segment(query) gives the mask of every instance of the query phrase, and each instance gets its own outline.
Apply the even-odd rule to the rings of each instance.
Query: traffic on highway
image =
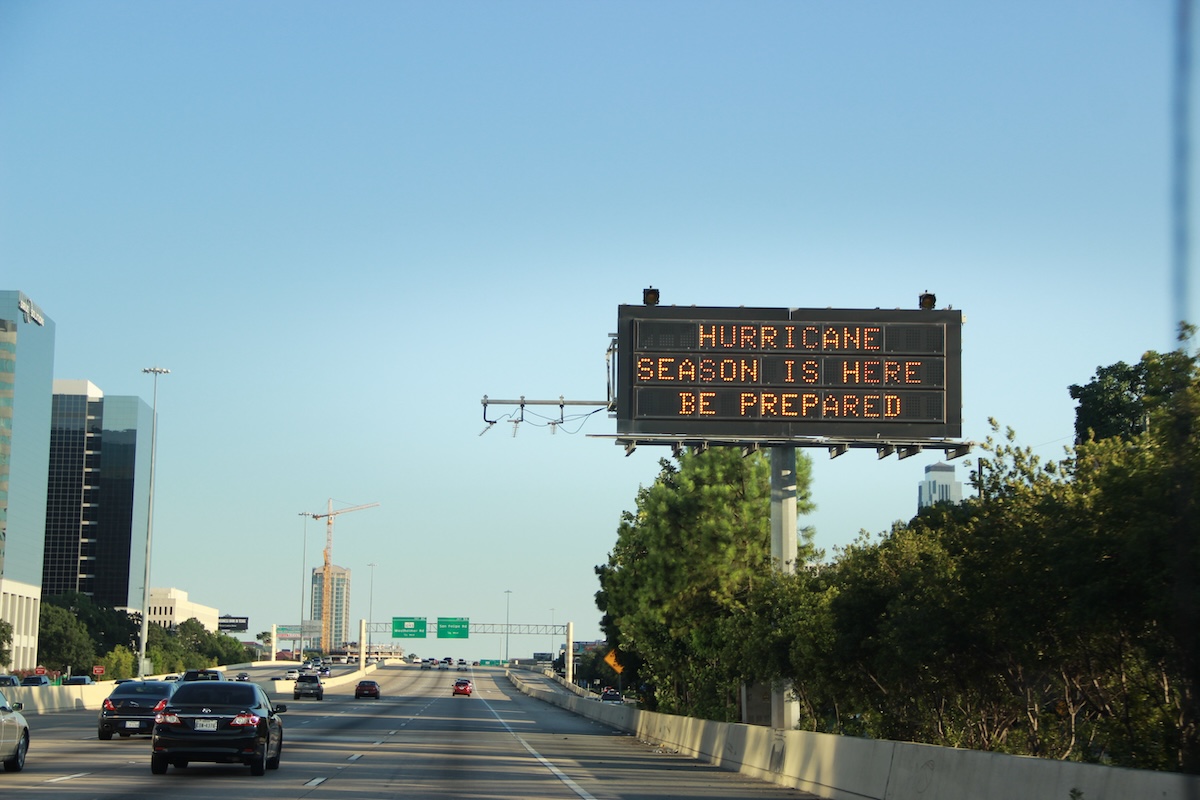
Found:
[[[0,773],[0,793],[9,796],[107,800],[245,798],[327,800],[393,800],[397,798],[582,798],[634,800],[656,798],[804,798],[813,796],[750,779],[671,752],[519,693],[500,668],[472,667],[466,672],[421,669],[418,664],[379,667],[364,676],[378,686],[378,696],[361,696],[357,679],[326,687],[323,698],[293,699],[289,683],[285,692],[274,688],[286,667],[247,668],[249,681],[200,681],[190,685],[188,703],[176,708],[169,697],[155,713],[155,730],[171,727],[170,750],[155,756],[153,735],[140,723],[124,735],[121,727],[98,728],[96,710],[81,709],[28,716],[31,741],[22,771]],[[217,753],[217,747],[254,747],[234,740],[234,728],[267,730],[268,718],[280,728],[270,733],[270,749],[260,753]],[[270,707],[251,711],[219,705],[228,696],[256,687],[267,693]],[[334,667],[332,678],[353,673],[352,667]],[[245,703],[257,703],[258,693],[246,691]],[[530,672],[524,679],[550,681]]]

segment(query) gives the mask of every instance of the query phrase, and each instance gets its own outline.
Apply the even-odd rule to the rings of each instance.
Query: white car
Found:
[[[288,669],[285,675],[285,679],[290,680],[296,680],[299,678],[300,674],[299,670],[295,669]]]
[[[29,731],[27,721],[21,713],[23,707],[22,703],[10,703],[4,695],[0,692],[0,759],[3,763],[5,771],[16,772],[24,768],[29,742]]]

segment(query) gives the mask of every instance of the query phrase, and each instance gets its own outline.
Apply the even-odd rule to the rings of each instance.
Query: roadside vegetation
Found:
[[[86,594],[73,593],[43,598],[39,617],[38,664],[53,674],[91,674],[94,666],[102,666],[105,672],[96,679],[112,680],[135,677],[140,630],[138,621],[128,613],[97,604]],[[151,623],[147,630],[147,656],[152,662],[152,674],[164,674],[253,660],[254,656],[239,640],[225,634],[210,632],[196,619],[189,619],[172,631]]]
[[[997,422],[968,465],[975,495],[958,505],[937,504],[879,534],[865,533],[827,560],[813,551],[809,532],[798,532],[802,564],[795,575],[779,574],[769,564],[769,486],[767,458],[718,448],[663,461],[656,483],[639,491],[635,510],[624,515],[608,562],[596,568],[601,587],[596,597],[609,645],[619,650],[625,686],[636,686],[647,708],[725,721],[740,720],[740,686],[786,682],[793,689],[806,730],[1200,774],[1200,361],[1183,346],[1170,354],[1147,352],[1138,364],[1098,368],[1092,382],[1067,389],[1077,402],[1076,439],[1059,460],[1042,460]],[[810,499],[805,457],[797,456],[801,513]]]

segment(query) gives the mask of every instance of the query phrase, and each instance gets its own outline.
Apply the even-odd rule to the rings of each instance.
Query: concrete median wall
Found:
[[[114,681],[103,681],[90,685],[72,686],[4,687],[3,692],[10,702],[20,702],[24,705],[23,713],[28,715],[70,710],[91,710],[98,711],[115,686]],[[291,699],[294,687],[294,680],[256,680],[273,700]],[[327,689],[335,688],[355,683],[375,670],[376,665],[372,664],[362,669],[322,679]],[[278,667],[280,676],[290,669],[289,662],[257,662],[253,664],[232,665],[212,668],[219,671],[235,673],[249,667]],[[148,679],[161,679],[166,676],[149,676]]]
[[[706,760],[725,769],[834,800],[1092,800],[1200,800],[1200,777],[939,747],[707,721],[645,711],[626,705],[601,703],[594,699],[538,687],[509,671],[509,679],[523,693],[635,735],[643,741]]]

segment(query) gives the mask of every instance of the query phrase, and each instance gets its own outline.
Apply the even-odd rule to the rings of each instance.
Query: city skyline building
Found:
[[[939,462],[925,467],[925,479],[919,484],[918,499],[918,509],[927,507],[939,502],[951,502],[957,504],[963,502],[962,483],[956,479],[956,468],[952,465],[943,462]]]
[[[88,380],[54,380],[42,589],[44,597],[79,591],[103,605],[140,614],[144,576],[149,484],[150,434],[153,413],[149,405],[136,396],[107,396]]]
[[[342,647],[348,640],[350,630],[350,604],[351,570],[334,565],[330,565],[332,613],[330,631],[332,642],[328,647],[322,640],[319,632],[314,638],[312,645],[325,652]],[[311,618],[319,624],[322,619],[324,578],[323,580],[323,566],[314,568],[312,573]]]
[[[183,622],[195,618],[207,630],[216,634],[219,630],[219,609],[203,605],[190,600],[187,592],[177,588],[167,588],[151,587],[148,604],[149,612],[148,619],[150,623],[169,629],[175,629]]]
[[[55,336],[55,323],[24,293],[14,290],[0,291],[0,619],[12,626],[11,658],[6,670],[24,670],[36,667],[44,547]]]

